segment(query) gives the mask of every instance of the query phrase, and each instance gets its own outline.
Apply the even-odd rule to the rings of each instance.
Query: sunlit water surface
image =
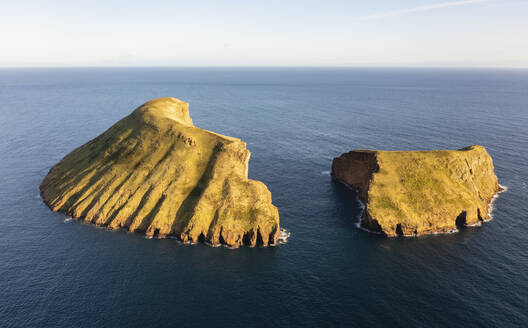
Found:
[[[218,327],[333,326],[469,327],[526,325],[528,308],[528,70],[338,69],[6,69],[0,71],[0,327],[77,327],[214,326]],[[281,224],[292,233],[287,244],[275,248],[230,250],[202,245],[184,246],[173,240],[146,240],[142,235],[108,231],[71,220],[49,210],[40,200],[38,186],[50,167],[70,151],[94,137],[147,100],[169,95],[189,102],[191,117],[197,126],[245,140],[251,152],[250,177],[266,183],[280,212]],[[354,193],[331,181],[329,174],[332,158],[353,148],[396,149],[458,148],[474,144],[483,144],[493,157],[500,183],[510,188],[495,201],[494,219],[480,228],[470,228],[448,235],[389,239],[359,231],[355,225],[361,210]]]

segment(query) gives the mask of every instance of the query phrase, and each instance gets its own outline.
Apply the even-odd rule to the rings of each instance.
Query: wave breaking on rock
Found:
[[[206,242],[214,246],[222,244],[235,248],[241,245],[256,246],[275,245],[280,235],[279,216],[277,208],[272,204],[271,193],[262,182],[248,179],[248,165],[250,154],[242,140],[222,135],[195,127],[189,114],[187,103],[173,98],[160,98],[145,103],[99,136],[73,151],[52,167],[40,186],[42,198],[51,209],[108,229],[126,229],[132,232],[144,232],[146,236],[159,238],[174,237],[185,243]]]
[[[492,160],[484,147],[476,145],[457,150],[411,151],[387,151],[357,150],[348,152],[334,159],[332,166],[332,178],[357,189],[360,201],[365,204],[360,223],[361,229],[390,236],[413,236],[457,232],[459,226],[476,226],[490,220],[495,196],[504,189],[498,183]]]

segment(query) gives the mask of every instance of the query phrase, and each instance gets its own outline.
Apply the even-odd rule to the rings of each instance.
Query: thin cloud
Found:
[[[381,13],[360,17],[360,19],[365,20],[370,20],[388,17],[403,15],[411,13],[418,12],[426,11],[443,8],[467,5],[485,2],[493,1],[495,0],[463,0],[461,1],[453,1],[440,3],[436,4],[417,7],[409,8]]]

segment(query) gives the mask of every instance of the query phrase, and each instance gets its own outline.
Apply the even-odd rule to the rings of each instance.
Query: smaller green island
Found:
[[[235,248],[241,245],[254,246],[276,245],[280,237],[279,214],[277,209],[272,203],[271,194],[265,184],[248,178],[249,151],[242,140],[195,127],[189,114],[188,103],[174,98],[160,98],[145,103],[97,137],[68,154],[51,169],[40,185],[41,194],[44,201],[51,209],[108,229],[126,229],[132,232],[141,232],[150,237],[178,239],[185,243],[205,242],[215,246],[223,244]]]
[[[358,190],[358,197],[365,206],[360,223],[361,228],[388,236],[417,236],[427,234],[445,233],[457,231],[458,226],[477,226],[491,219],[490,204],[494,198],[502,189],[494,172],[494,167],[492,159],[483,146],[476,145],[456,150],[406,151],[390,151],[356,150],[345,153],[333,160],[331,174],[334,179]]]

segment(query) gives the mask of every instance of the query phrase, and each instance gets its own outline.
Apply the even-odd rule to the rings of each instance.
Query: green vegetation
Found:
[[[470,225],[489,218],[488,205],[492,198],[500,190],[491,158],[483,146],[473,146],[458,150],[410,151],[352,151],[334,159],[333,176],[337,179],[360,188],[360,196],[367,205],[362,224],[367,227],[379,226],[379,230],[389,236],[400,235],[417,235],[440,232],[446,232],[456,229],[457,218],[465,212],[465,224]],[[375,167],[368,161],[375,161],[378,169],[364,170],[366,166]],[[361,172],[361,174],[353,174],[349,172]]]
[[[41,184],[41,192],[44,200],[52,210],[64,212],[73,217],[112,229],[125,228],[131,231],[144,231],[147,235],[160,237],[175,236],[186,242],[207,241],[215,245],[222,243],[235,247],[242,244],[255,245],[259,243],[263,245],[275,244],[279,233],[279,218],[277,208],[271,204],[271,193],[263,183],[248,179],[248,162],[251,154],[240,139],[225,136],[194,127],[188,112],[188,103],[172,98],[160,98],[146,103],[118,122],[101,135],[70,153],[52,168]]]

